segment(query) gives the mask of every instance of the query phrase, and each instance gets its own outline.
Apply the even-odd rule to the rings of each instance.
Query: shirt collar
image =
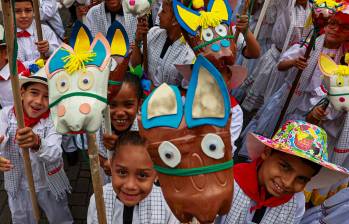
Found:
[[[34,28],[35,24],[34,19],[32,23],[27,29],[24,29],[33,36],[34,36]],[[17,32],[19,32],[23,31],[23,29],[17,27]]]

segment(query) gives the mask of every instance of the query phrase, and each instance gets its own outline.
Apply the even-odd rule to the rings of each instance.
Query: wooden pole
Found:
[[[148,72],[148,58],[147,41],[147,35],[146,33],[143,37],[143,63],[144,73],[147,74]],[[148,24],[149,14],[148,12],[145,16],[145,18]]]
[[[90,167],[95,197],[98,221],[99,224],[107,224],[106,217],[105,206],[103,196],[103,191],[101,179],[99,171],[99,167],[100,167],[98,150],[96,142],[96,135],[94,134],[89,133],[87,134],[88,146],[88,151],[90,162]]]
[[[303,70],[299,69],[297,74],[292,84],[290,91],[288,95],[285,103],[282,109],[276,125],[274,129],[273,134],[274,135],[280,126],[283,120],[287,110],[290,102],[298,84]],[[313,33],[308,47],[304,55],[304,58],[307,60],[309,57],[312,49],[315,43],[316,38],[317,36],[315,30],[314,33]]]
[[[39,4],[39,0],[33,0],[34,16],[36,27],[37,34],[38,40],[38,41],[42,41],[43,39],[42,29],[41,24],[40,15]],[[40,56],[43,60],[45,57],[45,55],[41,53]]]
[[[12,58],[16,53],[14,48],[15,44],[14,43],[15,39],[14,35],[16,34],[16,28],[14,23],[15,19],[13,12],[12,5],[10,0],[1,0],[3,13],[4,19],[3,17],[4,23],[5,37],[7,44],[7,48],[8,60],[10,68],[10,74],[12,89],[14,100],[14,107],[15,105],[17,124],[18,128],[25,128],[23,111],[21,97],[19,84],[19,80],[17,74],[16,58]],[[40,212],[37,201],[35,189],[30,158],[29,151],[28,149],[22,149],[25,173],[27,177],[31,200],[35,219],[38,223],[40,219]],[[15,71],[11,70],[15,65],[16,67]]]

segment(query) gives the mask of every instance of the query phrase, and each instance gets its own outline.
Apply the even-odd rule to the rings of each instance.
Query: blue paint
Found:
[[[222,47],[227,48],[230,46],[230,41],[226,40],[228,39],[222,39],[224,40],[220,40],[222,41],[220,42]]]
[[[220,46],[217,44],[212,44],[211,46],[211,50],[215,52],[219,52],[220,50]]]

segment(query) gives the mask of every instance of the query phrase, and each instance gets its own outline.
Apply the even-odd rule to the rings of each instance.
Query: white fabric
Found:
[[[39,135],[41,140],[41,148],[36,152],[30,150],[30,156],[34,182],[37,193],[43,189],[49,188],[57,198],[65,196],[65,191],[70,191],[70,186],[64,171],[63,167],[53,174],[51,175],[47,175],[48,172],[62,165],[61,135],[57,133],[51,119],[47,118],[48,119],[41,119],[33,128],[33,132]],[[10,171],[4,173],[5,188],[9,194],[14,197],[19,189],[29,189],[26,177],[23,172],[24,164],[22,157],[22,151],[15,142],[15,135],[17,126],[17,122],[11,106],[3,108],[0,112],[0,135],[6,136],[0,146],[0,151],[3,151],[2,155],[6,158],[9,159],[14,166]],[[53,183],[55,186],[54,190],[51,188]]]
[[[21,61],[25,66],[27,68],[32,64],[38,59],[39,59],[40,55],[39,51],[37,49],[37,45],[35,45],[35,42],[37,42],[37,38],[35,22],[33,21],[31,25],[27,30],[31,35],[30,37],[25,37],[17,38],[18,48],[18,55],[17,59]],[[42,25],[42,27],[43,39],[48,41],[49,43],[49,50],[48,54],[45,55],[48,56],[53,53],[54,50],[59,47],[59,43],[56,36],[52,30],[47,26],[46,25]],[[23,30],[17,27],[17,32],[19,32]]]
[[[152,80],[154,86],[158,86],[165,82],[165,83],[173,85],[180,86],[183,78],[176,68],[174,64],[192,64],[195,57],[195,54],[187,43],[182,43],[180,39],[176,40],[173,44],[169,46],[163,58],[160,58],[161,51],[166,41],[167,35],[166,30],[162,29],[156,26],[149,30],[147,37],[148,49],[148,70],[149,76]]]
[[[236,182],[234,182],[234,193],[232,205],[230,210],[228,214],[218,218],[215,223],[218,224],[253,224],[252,219],[254,214],[249,212],[250,208],[255,202],[253,201],[247,196]],[[297,208],[297,202],[294,196],[290,201],[282,205],[275,207],[271,208],[267,208],[267,209],[260,224],[290,224],[295,222],[295,217],[301,216],[301,214],[296,214]]]
[[[240,106],[240,105],[237,104],[237,105],[231,108],[231,118],[230,129],[231,139],[232,151],[232,155],[234,155],[234,153],[237,147],[235,146],[235,142],[239,137],[242,130],[243,124],[243,112]]]
[[[9,106],[13,105],[14,100],[13,99],[12,90],[11,81],[9,78],[10,75],[9,66],[7,63],[0,71],[0,76],[6,80],[0,81],[0,105],[3,107]]]
[[[111,16],[109,12],[106,13],[105,9],[105,5],[104,0],[103,2],[99,4],[92,7],[88,12],[86,16],[86,21],[85,25],[89,28],[92,34],[92,36],[97,36],[95,35],[99,32],[106,36],[108,29],[111,24]],[[125,13],[125,10],[124,12],[124,16],[119,16],[121,15],[116,14],[115,19],[123,25],[126,31],[129,38],[129,42],[133,44],[135,36],[137,25],[137,18],[131,14]]]
[[[68,200],[66,196],[64,198],[57,201],[52,193],[47,189],[42,189],[41,191],[36,193],[39,206],[44,212],[50,224],[70,224],[74,223],[73,218],[70,212],[68,204]],[[37,223],[34,218],[30,196],[29,191],[21,189],[16,196],[16,198],[12,198],[11,195],[8,195],[8,200],[10,211],[11,211],[12,221],[13,224],[35,224]]]
[[[154,185],[151,193],[137,205],[134,207],[132,224],[143,224],[147,223],[158,224],[175,224],[179,223],[173,215],[167,205],[162,195],[160,188]],[[121,201],[118,200],[116,194],[113,190],[111,182],[103,187],[103,193],[104,201],[106,208],[107,224],[123,223],[123,212],[124,206]],[[91,195],[87,218],[87,224],[98,224],[97,214],[95,200],[95,196]]]
[[[50,24],[47,26],[52,26],[53,32],[57,35],[57,39],[61,42],[59,38],[63,38],[64,36],[65,31],[63,25],[58,9],[58,2],[55,0],[40,0],[40,5],[39,9],[40,13],[40,17],[41,21],[45,24]]]

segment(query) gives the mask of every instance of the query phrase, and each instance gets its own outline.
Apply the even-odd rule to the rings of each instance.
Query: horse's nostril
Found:
[[[91,107],[88,103],[84,103],[80,105],[79,110],[82,114],[86,114],[90,113],[91,109]]]

